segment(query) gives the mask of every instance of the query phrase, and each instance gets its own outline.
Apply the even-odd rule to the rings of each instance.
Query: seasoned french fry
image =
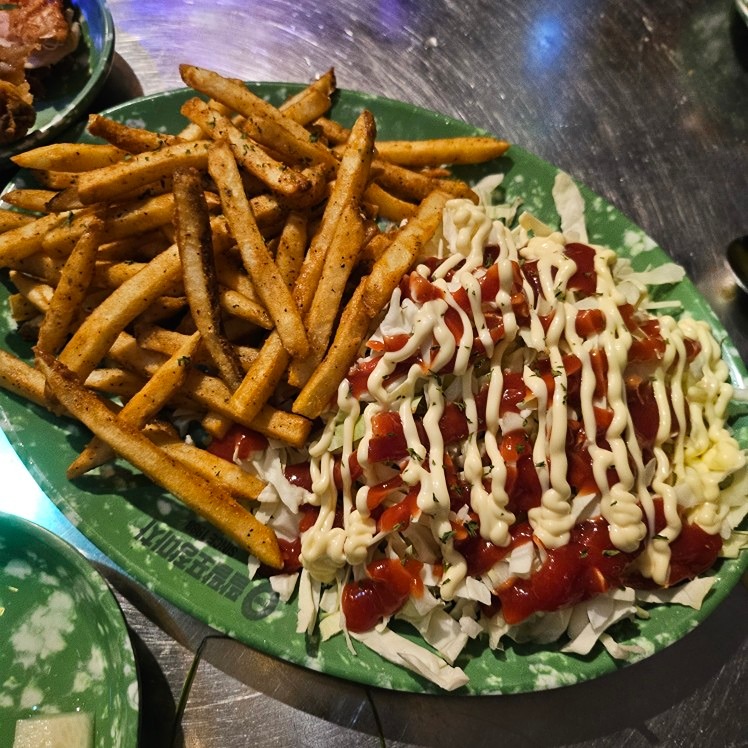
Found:
[[[7,263],[6,267],[19,271],[26,275],[54,286],[59,282],[60,275],[65,259],[54,257],[38,252],[14,262]]]
[[[174,216],[185,293],[192,312],[192,316],[215,365],[230,389],[237,389],[244,375],[239,360],[224,332],[221,318],[218,289],[213,256],[214,252],[209,216],[200,177],[194,169],[178,169],[174,176],[175,209]]]
[[[85,377],[100,362],[122,330],[181,276],[178,247],[173,245],[146,265],[141,272],[117,288],[86,318],[59,355],[60,361],[80,377]]]
[[[52,171],[40,169],[30,169],[29,172],[40,186],[55,191],[68,189],[77,185],[78,173],[74,172],[56,171]]]
[[[311,181],[298,170],[292,168],[269,155],[250,137],[235,126],[230,119],[220,114],[198,98],[193,98],[183,104],[181,112],[187,117],[198,124],[216,140],[225,140],[231,148],[237,161],[248,171],[264,183],[274,192],[287,198],[296,196],[311,189]]]
[[[255,288],[272,319],[285,348],[293,355],[304,356],[308,351],[308,342],[301,318],[290,291],[284,282],[268,250],[254,218],[250,204],[244,194],[236,162],[230,149],[220,141],[210,150],[209,171],[218,185],[224,211],[240,251],[245,268],[251,277]]]
[[[319,130],[326,141],[332,146],[340,145],[341,146],[345,144],[350,136],[350,130],[344,127],[335,121],[325,117],[321,117],[314,121],[314,127]]]
[[[20,293],[14,293],[9,296],[8,302],[11,318],[17,323],[22,323],[33,319],[39,315],[39,311],[36,306]]]
[[[222,485],[236,498],[243,500],[252,500],[256,499],[265,486],[264,482],[239,466],[234,464],[203,449],[196,447],[181,440],[175,432],[161,431],[147,434],[168,455],[203,476]]]
[[[137,344],[146,349],[159,352],[170,356],[188,339],[189,335],[155,325],[140,325],[137,329]],[[240,358],[243,367],[245,370],[257,355],[257,349],[246,345],[236,345],[235,349]],[[193,357],[193,364],[204,366],[209,360],[208,355],[199,349]]]
[[[10,279],[20,293],[40,311],[45,313],[49,308],[54,292],[54,287],[30,277],[12,269],[9,274]]]
[[[128,159],[109,166],[81,173],[77,182],[78,197],[84,205],[120,199],[132,191],[173,174],[176,169],[190,166],[201,169],[206,169],[209,141],[195,141],[187,143],[179,143],[165,146],[157,151],[137,154]]]
[[[132,154],[158,150],[166,145],[172,145],[181,141],[180,137],[154,132],[141,128],[132,127],[98,114],[89,114],[87,129],[90,134],[108,141],[112,145],[124,152]]]
[[[281,380],[291,358],[275,329],[266,339],[257,357],[252,363],[239,387],[232,395],[229,404],[230,413],[240,423],[252,422],[265,405]]]
[[[34,220],[34,216],[12,210],[0,209],[0,233],[2,233],[21,227],[30,223]]]
[[[146,381],[133,372],[117,367],[104,367],[95,369],[90,373],[85,382],[87,387],[101,393],[127,397],[131,397],[141,389]]]
[[[237,318],[245,320],[267,330],[273,329],[273,322],[270,316],[264,307],[260,304],[241,293],[231,289],[219,287],[218,292],[218,299],[221,309]]]
[[[12,354],[0,349],[0,387],[42,407],[48,407],[49,404],[45,392],[45,380],[43,374]]]
[[[376,209],[377,218],[385,219],[398,224],[408,219],[414,215],[417,208],[416,204],[400,199],[384,190],[378,183],[371,183],[367,188],[364,197],[366,201],[375,205]]]
[[[506,141],[488,136],[470,136],[438,139],[378,141],[377,146],[378,157],[383,160],[411,168],[436,167],[446,164],[471,164],[480,163],[500,157],[510,146]]]
[[[364,241],[364,232],[363,221],[357,208],[349,204],[344,210],[339,221],[330,247],[327,252],[318,288],[311,305],[304,319],[310,343],[310,354],[302,359],[295,359],[288,370],[288,382],[294,386],[301,388],[326,352],[349,276],[353,268]]]
[[[56,228],[65,221],[66,217],[55,214],[51,214],[37,219],[29,223],[24,224],[0,234],[0,265],[4,266],[29,256],[41,250],[45,238],[49,232]]]
[[[150,419],[160,411],[184,382],[191,359],[200,343],[200,333],[195,333],[184,341],[181,347],[155,371],[151,377],[126,403],[117,416],[121,421],[142,429]],[[67,477],[71,479],[82,475],[114,458],[114,452],[111,447],[95,435],[84,449],[68,468]]]
[[[303,213],[291,212],[287,218],[277,246],[275,260],[280,274],[287,286],[292,289],[303,263],[307,243],[308,227],[308,219]]]
[[[374,265],[364,285],[362,303],[371,319],[377,315],[388,302],[393,291],[404,274],[419,255],[427,241],[431,238],[439,226],[443,208],[450,196],[442,192],[434,192],[422,202],[416,215],[398,234]]]
[[[106,233],[108,241],[114,241],[151,231],[171,223],[174,201],[173,194],[165,194],[124,204],[99,208],[98,214],[106,223]],[[72,250],[85,227],[85,217],[93,211],[90,207],[82,210],[47,216],[48,225],[40,225],[39,230],[42,236],[30,246],[28,250],[37,251],[43,249],[46,253],[59,256],[65,256]],[[0,235],[0,262],[2,262],[3,237],[8,235]],[[8,236],[8,243],[13,244],[12,240]],[[32,231],[30,227],[25,227],[28,231]]]
[[[275,533],[256,519],[252,513],[242,508],[223,486],[186,467],[155,445],[138,429],[120,421],[98,397],[86,389],[67,368],[47,354],[41,353],[38,358],[40,368],[55,396],[65,408],[118,453],[164,489],[170,492],[187,506],[223,532],[234,542],[272,568],[282,568],[282,558]]]
[[[288,118],[302,125],[310,124],[322,116],[331,107],[331,98],[336,88],[335,70],[331,68],[303,89],[280,105],[279,110]]]
[[[26,188],[13,190],[6,193],[2,196],[3,201],[19,209],[34,212],[47,212],[47,203],[58,193],[52,190],[30,189]]]
[[[345,308],[332,344],[322,362],[314,371],[293,403],[293,412],[311,419],[316,418],[326,409],[360,350],[361,344],[368,330],[371,319],[363,303],[365,283],[359,285]]]
[[[325,165],[332,171],[337,165],[337,160],[331,152],[319,148],[316,142],[307,137],[301,140],[297,139],[278,123],[261,118],[257,122],[254,118],[242,120],[239,128],[252,139],[277,155],[285,162],[303,165],[320,163]]]
[[[419,202],[424,199],[433,191],[440,190],[448,193],[455,197],[462,197],[477,202],[477,197],[468,184],[459,180],[447,179],[436,179],[393,163],[386,162],[381,159],[375,159],[373,169],[375,173],[374,181],[391,194],[404,200]]]
[[[60,172],[66,172],[77,173],[112,165],[122,160],[126,154],[123,150],[107,144],[73,143],[54,143],[35,148],[13,156],[11,160],[21,168]]]
[[[180,73],[185,83],[225,105],[245,118],[272,131],[274,136],[270,144],[282,151],[291,145],[291,138],[296,141],[296,147],[303,148],[313,163],[320,162],[335,165],[330,153],[322,146],[310,140],[308,131],[300,124],[252,92],[241,82],[223,77],[212,71],[206,69],[188,65],[180,65]]]
[[[94,275],[95,257],[101,238],[103,222],[95,216],[88,219],[87,226],[62,269],[59,280],[39,330],[37,345],[43,351],[54,354],[62,347],[71,329],[72,323],[86,297]]]

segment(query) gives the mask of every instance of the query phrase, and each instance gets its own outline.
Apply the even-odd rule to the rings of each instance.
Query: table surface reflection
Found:
[[[667,3],[607,0],[477,0],[420,2],[416,0],[321,0],[309,5],[288,0],[108,0],[116,28],[116,57],[112,74],[94,110],[131,98],[181,86],[177,64],[187,62],[252,81],[307,81],[334,65],[339,86],[406,101],[464,120],[518,144],[571,173],[626,214],[683,265],[723,323],[744,360],[748,360],[748,298],[736,288],[723,254],[730,239],[748,233],[748,30],[730,0],[673,0]],[[134,582],[81,535],[46,497],[0,433],[1,510],[23,515],[49,528],[83,551],[110,581],[124,610],[141,670],[141,746],[153,746],[450,746],[454,744],[532,746],[748,745],[745,691],[748,686],[748,589],[741,584],[705,623],[678,643],[644,662],[592,682],[553,691],[509,697],[423,697],[369,689],[306,671],[268,657],[219,635]]]

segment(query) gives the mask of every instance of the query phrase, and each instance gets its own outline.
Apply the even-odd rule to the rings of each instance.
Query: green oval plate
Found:
[[[81,531],[137,579],[195,617],[257,649],[299,665],[358,682],[409,692],[432,693],[439,691],[434,685],[389,663],[359,645],[357,657],[350,652],[342,635],[325,642],[295,634],[297,603],[281,604],[265,580],[247,581],[245,557],[208,526],[123,463],[70,484],[65,478],[65,468],[87,441],[86,429],[54,417],[5,393],[0,393],[9,439],[45,491]],[[457,693],[476,694],[517,693],[556,687],[594,678],[623,666],[600,648],[585,658],[564,654],[556,647],[509,645],[504,653],[491,652],[480,642],[472,642],[457,664],[464,668],[471,682]],[[615,636],[625,643],[638,645],[646,657],[685,635],[712,611],[738,580],[748,559],[745,553],[741,559],[721,562],[714,571],[718,581],[700,611],[675,606],[653,609],[649,620],[619,625]],[[475,134],[472,126],[402,103],[343,90],[338,96],[332,115],[349,125],[364,106],[375,114],[381,138],[419,138]],[[500,161],[463,172],[468,179],[500,170],[506,173],[504,184],[507,196],[524,195],[526,207],[548,223],[559,223],[550,192],[557,169],[514,145]],[[604,200],[584,189],[590,240],[619,249],[641,267],[660,264],[669,259],[644,233]],[[177,111],[191,92],[175,91],[129,102],[108,112],[115,119],[175,133],[187,123]],[[690,282],[684,281],[671,291],[694,315],[708,319],[719,336],[724,334],[718,320]],[[0,319],[0,345],[27,358],[30,350],[15,332],[8,317]],[[258,84],[257,90],[276,103],[299,89],[292,84]],[[725,340],[724,352],[737,382],[746,372],[735,349]],[[734,423],[743,446],[748,446],[748,418]]]
[[[115,599],[105,581],[75,549],[48,531],[26,520],[0,513],[0,629],[3,633],[3,645],[0,649],[0,745],[12,746],[16,720],[37,716],[80,711],[91,713],[94,723],[94,745],[98,748],[133,748],[137,745],[139,691],[134,657],[124,619]]]
[[[76,50],[53,67],[46,77],[44,90],[35,97],[34,105],[37,114],[34,126],[24,138],[0,148],[0,167],[6,166],[13,155],[51,141],[58,133],[72,125],[86,114],[86,110],[107,79],[113,61],[115,36],[113,20],[104,0],[71,0],[71,4],[79,20],[81,28],[81,38]]]

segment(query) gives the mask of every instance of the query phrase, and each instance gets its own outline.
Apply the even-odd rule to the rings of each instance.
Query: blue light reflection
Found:
[[[559,59],[565,48],[564,25],[562,19],[557,15],[543,13],[538,15],[529,28],[529,38],[527,48],[527,65],[530,72],[536,74],[547,73],[558,65]]]

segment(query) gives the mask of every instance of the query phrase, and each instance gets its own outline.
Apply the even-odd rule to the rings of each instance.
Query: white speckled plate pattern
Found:
[[[49,532],[23,519],[0,513],[0,631],[3,637],[0,652],[0,746],[12,746],[16,720],[37,716],[80,711],[92,714],[94,726],[94,745],[98,748],[133,748],[137,745],[139,694],[136,667],[127,630],[120,609],[104,580],[76,550]]]
[[[201,620],[259,650],[312,669],[366,684],[419,693],[438,692],[438,687],[386,661],[360,645],[354,656],[342,635],[325,642],[296,633],[297,602],[281,603],[265,579],[247,579],[246,557],[202,521],[121,462],[69,484],[64,470],[89,439],[85,428],[55,417],[0,391],[0,416],[4,410],[9,440],[49,496],[88,537],[132,575],[164,597]],[[601,646],[585,658],[561,652],[561,645],[541,646],[510,644],[504,652],[490,651],[483,641],[473,641],[457,661],[471,679],[457,694],[517,693],[559,687],[594,678],[628,664],[612,659]],[[741,559],[721,562],[713,572],[718,580],[700,611],[675,605],[653,609],[648,620],[620,623],[614,632],[618,640],[635,648],[638,654],[630,662],[652,654],[685,635],[712,611],[739,579],[748,559],[745,553]],[[354,92],[340,91],[332,115],[348,126],[364,106],[375,114],[380,138],[421,138],[475,134],[472,126],[409,105]],[[514,145],[500,161],[460,173],[470,180],[499,170],[506,174],[503,187],[509,199],[522,195],[526,207],[547,223],[558,225],[551,190],[557,169]],[[639,270],[668,261],[667,255],[613,206],[583,188],[590,241],[611,246],[630,258]],[[177,112],[191,92],[177,91],[130,102],[109,112],[118,120],[163,131],[178,132],[186,122]],[[693,315],[709,320],[720,340],[726,336],[716,317],[688,280],[669,290],[666,295],[678,298]],[[0,319],[0,346],[29,359],[31,350],[16,333],[6,311]],[[276,102],[299,89],[292,84],[258,84],[255,89]],[[725,338],[723,349],[735,382],[747,376],[734,347]],[[744,417],[733,423],[742,445],[748,448],[748,418]],[[7,310],[4,291],[0,286],[0,309]]]

